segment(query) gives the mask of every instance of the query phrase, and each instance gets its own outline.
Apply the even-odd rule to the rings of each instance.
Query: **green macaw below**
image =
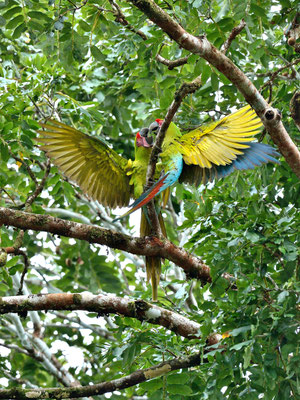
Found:
[[[142,194],[146,179],[146,173],[154,137],[148,136],[149,128],[143,128],[135,136],[135,160],[128,160],[119,155],[100,138],[88,135],[76,129],[54,120],[50,120],[45,124],[39,124],[45,129],[37,131],[40,135],[38,141],[44,143],[41,147],[65,176],[79,185],[82,191],[103,205],[111,208],[128,206],[131,198],[139,198]],[[157,301],[157,292],[161,270],[161,257],[146,257],[147,280],[151,279],[153,301]],[[145,215],[146,209],[142,209],[141,216],[140,233],[141,237],[150,235],[152,230],[149,221]],[[160,211],[158,212],[162,233],[166,235],[163,219]]]
[[[139,197],[131,206],[130,210],[119,218],[121,218],[144,206],[152,199],[178,181],[182,183],[188,183],[196,186],[225,177],[237,170],[253,169],[267,162],[279,163],[275,157],[280,154],[272,147],[262,143],[254,142],[256,134],[260,132],[262,122],[248,105],[216,122],[201,126],[183,135],[178,127],[172,122],[166,132],[160,156],[162,173],[160,179]],[[157,119],[149,127],[149,134],[158,130],[164,120]]]

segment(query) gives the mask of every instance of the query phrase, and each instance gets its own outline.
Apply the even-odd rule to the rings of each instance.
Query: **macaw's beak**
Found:
[[[136,138],[136,145],[139,147],[144,147],[148,148],[152,146],[153,142],[153,138],[151,137],[147,137],[149,130],[148,128],[142,128],[140,132],[137,133]]]

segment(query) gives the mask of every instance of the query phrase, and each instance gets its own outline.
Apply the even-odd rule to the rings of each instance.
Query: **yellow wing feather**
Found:
[[[260,120],[252,109],[247,105],[236,112],[227,116],[219,121],[200,127],[182,136],[178,141],[183,157],[185,163],[189,165],[191,164],[198,165],[203,168],[212,168],[213,165],[226,165],[231,163],[238,155],[243,153],[242,149],[249,147],[246,143],[255,140],[254,136],[259,132],[262,125]]]
[[[102,204],[113,208],[119,206],[128,206],[133,190],[130,184],[130,178],[127,174],[130,168],[131,162],[120,156],[103,141],[95,137],[90,136],[81,132],[76,129],[54,120],[50,120],[45,124],[40,124],[45,130],[39,130],[40,137],[37,140],[42,143],[41,149],[44,150],[58,168],[70,179],[79,185],[84,192]]]

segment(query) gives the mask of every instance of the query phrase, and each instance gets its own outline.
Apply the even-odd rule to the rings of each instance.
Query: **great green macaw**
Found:
[[[177,126],[171,122],[165,136],[160,154],[162,174],[159,180],[155,183],[132,204],[130,210],[121,217],[125,216],[145,205],[153,198],[176,182],[193,184],[197,186],[226,176],[237,170],[252,169],[264,163],[271,162],[279,163],[274,157],[279,155],[274,148],[265,144],[254,142],[255,136],[260,130],[262,123],[253,110],[248,105],[218,121],[197,128],[183,135]],[[163,120],[158,119],[148,127],[150,134],[162,125]]]
[[[118,154],[99,138],[88,135],[76,129],[54,120],[50,120],[45,124],[40,124],[45,129],[37,131],[40,135],[38,141],[44,143],[41,147],[65,176],[79,185],[82,190],[95,200],[102,204],[111,208],[128,206],[130,199],[137,198],[142,195],[146,177],[146,173],[150,155],[153,138],[148,136],[149,128],[143,128],[135,136],[135,160],[127,160]],[[151,279],[153,301],[157,301],[157,291],[161,268],[161,257],[146,257],[147,280]],[[142,208],[140,231],[140,236],[147,236],[151,234],[151,226]],[[162,217],[159,211],[159,217],[162,233],[166,235]]]

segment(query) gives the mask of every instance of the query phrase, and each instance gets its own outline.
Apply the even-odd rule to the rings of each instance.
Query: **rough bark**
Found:
[[[111,392],[133,386],[151,379],[168,374],[169,372],[180,369],[184,369],[197,366],[206,361],[206,359],[203,359],[202,351],[189,357],[181,358],[175,358],[171,360],[163,362],[150,368],[135,371],[131,374],[118,379],[87,386],[64,388],[53,388],[25,389],[17,388],[0,390],[0,399],[16,399],[20,400],[37,399],[58,399],[75,398],[93,396]]]
[[[199,337],[200,324],[194,322],[179,314],[151,304],[141,300],[132,300],[111,295],[95,295],[86,293],[66,293],[44,294],[20,296],[0,297],[0,314],[13,313],[25,313],[29,311],[70,310],[82,310],[90,312],[95,312],[99,315],[115,314],[138,319],[143,321],[162,326],[184,337],[191,339]]]
[[[211,282],[210,269],[200,258],[192,255],[183,249],[175,245],[167,239],[159,239],[155,237],[145,237],[139,238],[126,235],[110,230],[98,227],[64,220],[47,215],[43,215],[33,214],[11,209],[0,207],[0,226],[4,224],[26,230],[30,229],[36,231],[41,231],[87,241],[90,243],[94,243],[129,252],[133,254],[149,256],[158,256],[170,260],[183,269],[189,278],[194,278],[198,279],[203,283]]]

